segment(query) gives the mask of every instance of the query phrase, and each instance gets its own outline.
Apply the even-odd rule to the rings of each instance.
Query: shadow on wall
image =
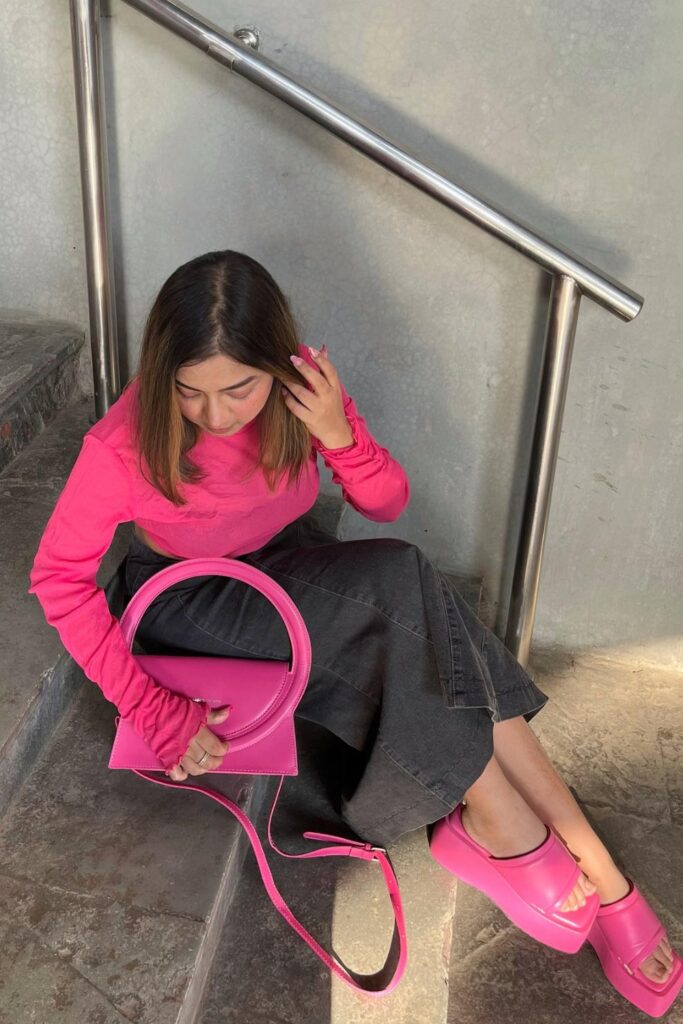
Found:
[[[503,634],[533,426],[551,279],[511,249],[353,150],[298,113],[255,87],[234,83],[224,69],[131,10],[121,5],[121,24],[140,26],[139,43],[159,70],[160,91],[169,63],[188,83],[167,132],[151,128],[142,157],[146,167],[167,166],[176,177],[160,191],[151,189],[144,219],[135,225],[136,253],[158,254],[160,223],[173,220],[149,299],[169,270],[200,252],[216,248],[240,248],[262,261],[305,314],[299,317],[305,337],[328,343],[332,359],[375,435],[407,467],[413,487],[410,505],[398,523],[376,524],[348,515],[346,536],[397,536],[420,544],[435,562],[485,576],[498,635]],[[447,139],[426,131],[423,123],[338,68],[326,67],[325,94],[348,98],[348,110],[441,172],[578,252],[596,251],[606,241],[514,178],[486,165]],[[134,317],[125,296],[140,300],[139,288],[127,287],[121,173],[117,157],[135,133],[121,123],[121,107],[130,102],[123,81],[117,85],[110,19],[104,19],[102,38],[108,82],[112,227],[120,337]],[[204,125],[215,133],[214,151],[199,155],[186,148],[175,162],[182,139],[191,140]],[[317,67],[314,37],[299,38],[298,65]],[[611,273],[629,278],[632,258],[610,246]],[[121,375],[126,380],[136,359],[123,345]],[[230,163],[221,186],[214,175],[223,153]],[[268,168],[268,192],[259,191],[259,168]],[[232,202],[230,182],[240,183],[240,204]],[[293,51],[282,61],[298,74],[297,57]],[[219,215],[221,189],[229,199],[223,215]],[[211,190],[201,188],[202,176],[211,177]],[[148,96],[151,125],[155,96]],[[229,145],[239,134],[245,145]],[[446,265],[437,254],[453,254]],[[173,210],[163,207],[173,193]],[[509,325],[522,344],[509,338]],[[308,324],[326,326],[308,332]]]

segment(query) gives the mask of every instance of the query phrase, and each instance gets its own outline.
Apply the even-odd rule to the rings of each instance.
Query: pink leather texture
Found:
[[[156,597],[176,582],[199,576],[222,575],[243,581],[261,592],[280,613],[288,633],[292,650],[291,664],[275,661],[196,656],[134,655],[141,667],[171,692],[218,707],[229,703],[232,709],[226,723],[207,727],[229,741],[230,747],[218,772],[244,772],[258,774],[296,774],[297,768],[293,715],[308,682],[311,664],[310,638],[301,614],[285,590],[265,573],[236,559],[204,558],[184,560],[159,571],[138,589],[123,613],[120,623],[125,642],[132,648],[135,631],[146,610]],[[129,721],[121,718],[109,762],[109,768],[163,770],[164,766]]]
[[[227,722],[206,726],[230,745],[221,765],[211,771],[221,773],[276,774],[297,775],[296,739],[292,717],[288,713],[283,720],[275,713],[278,705],[287,695],[287,666],[280,662],[191,656],[136,655],[144,670],[175,693],[183,694],[193,700],[199,700],[214,708],[230,704],[231,710]],[[109,768],[163,770],[164,766],[145,741],[136,731],[131,722],[117,718],[118,727],[110,756]]]
[[[653,1017],[660,1017],[669,1009],[683,987],[683,962],[677,951],[673,951],[673,966],[669,977],[663,982],[651,980],[639,969],[642,961],[655,950],[665,933],[665,928],[636,885],[629,879],[632,889],[621,899],[601,907],[587,938],[597,955],[606,976],[618,992],[642,1011]]]
[[[463,804],[459,803],[451,813],[436,823],[431,835],[430,852],[438,862],[457,877],[483,892],[522,930],[544,944],[566,953],[576,953],[584,942],[598,911],[599,899],[597,892],[587,896],[585,905],[573,911],[562,911],[560,907],[577,882],[580,872],[577,862],[551,829],[547,829],[546,839],[539,847],[523,855],[509,858],[496,858],[468,835],[462,823]]]
[[[303,618],[288,594],[264,572],[235,559],[221,558],[186,559],[157,572],[136,592],[121,617],[121,631],[131,649],[137,626],[154,598],[176,582],[197,576],[220,575],[236,578],[258,589],[280,613],[289,636],[292,651],[289,664],[277,661],[196,656],[132,655],[146,671],[170,691],[217,708],[229,703],[232,709],[226,724],[207,726],[231,744],[217,772],[239,772],[245,774],[279,774],[281,778],[268,820],[268,837],[271,847],[281,855],[295,859],[325,856],[352,856],[380,863],[394,914],[394,933],[385,966],[373,975],[361,975],[346,968],[337,957],[330,956],[294,916],[276,887],[255,827],[241,809],[225,795],[204,784],[177,782],[159,776],[164,767],[130,723],[117,716],[117,730],[109,761],[109,768],[127,768],[149,781],[179,789],[204,793],[230,811],[247,831],[266,890],[277,910],[329,969],[353,988],[361,996],[377,997],[386,994],[398,985],[407,965],[407,938],[398,882],[385,850],[368,843],[312,832],[303,833],[307,839],[331,841],[334,845],[299,855],[286,854],[273,844],[270,821],[286,774],[297,774],[296,743],[293,715],[308,682],[311,666],[311,643]]]

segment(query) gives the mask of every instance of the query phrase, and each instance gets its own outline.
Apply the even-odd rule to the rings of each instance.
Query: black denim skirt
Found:
[[[307,722],[330,740],[302,762],[311,774],[308,791],[319,794],[315,818],[301,814],[303,827],[354,837],[386,847],[404,833],[438,820],[455,807],[493,755],[493,723],[522,714],[528,722],[549,700],[499,639],[479,619],[445,575],[415,545],[395,537],[344,541],[322,531],[308,513],[291,523],[261,548],[237,557],[269,575],[289,594],[303,617],[311,639],[312,667],[307,687],[294,715],[298,749]],[[279,615],[267,599],[247,583],[218,576],[198,576],[169,587],[152,602],[139,623],[135,638],[145,654],[191,654],[288,660],[290,652],[289,638]],[[134,535],[124,564],[128,599],[155,573],[176,561],[157,554]],[[311,850],[310,842],[290,842],[290,852]],[[295,778],[285,778],[280,803]],[[296,826],[284,833],[295,841]]]

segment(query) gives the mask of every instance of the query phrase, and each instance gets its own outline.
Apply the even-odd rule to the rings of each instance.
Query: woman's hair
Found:
[[[144,458],[151,475],[151,483],[177,506],[187,504],[178,491],[178,482],[198,483],[205,475],[186,455],[199,438],[200,428],[183,417],[178,404],[175,383],[176,372],[181,365],[199,363],[219,353],[272,375],[275,379],[264,408],[260,413],[260,449],[258,461],[246,478],[261,466],[269,489],[274,490],[281,475],[288,470],[290,480],[298,478],[310,456],[310,435],[305,424],[292,414],[284,402],[279,382],[306,384],[306,379],[293,366],[288,356],[298,353],[299,330],[286,298],[267,270],[259,262],[240,252],[229,250],[206,253],[178,267],[165,282],[152,306],[144,329],[137,378],[139,382],[138,400],[132,423],[139,457]]]

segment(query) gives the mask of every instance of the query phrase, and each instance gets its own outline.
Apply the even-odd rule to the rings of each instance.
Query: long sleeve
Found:
[[[354,402],[340,382],[344,405],[344,411],[355,441],[349,446],[337,449],[326,449],[315,436],[312,441],[314,447],[332,473],[332,480],[341,487],[344,499],[367,519],[379,522],[396,521],[407,505],[410,497],[410,486],[408,476],[401,465],[386,448],[379,445],[369,430],[365,419],[358,411]],[[312,356],[301,346],[299,351],[309,364],[315,366]]]
[[[49,624],[57,629],[62,643],[86,674],[146,741],[167,770],[176,764],[186,751],[190,740],[206,720],[209,706],[172,693],[143,671],[127,646],[118,620],[111,614],[104,591],[96,585],[96,574],[119,523],[135,520],[131,480],[122,460],[113,448],[90,433],[84,437],[81,450],[45,528],[30,573],[31,586],[28,592],[37,596]]]

